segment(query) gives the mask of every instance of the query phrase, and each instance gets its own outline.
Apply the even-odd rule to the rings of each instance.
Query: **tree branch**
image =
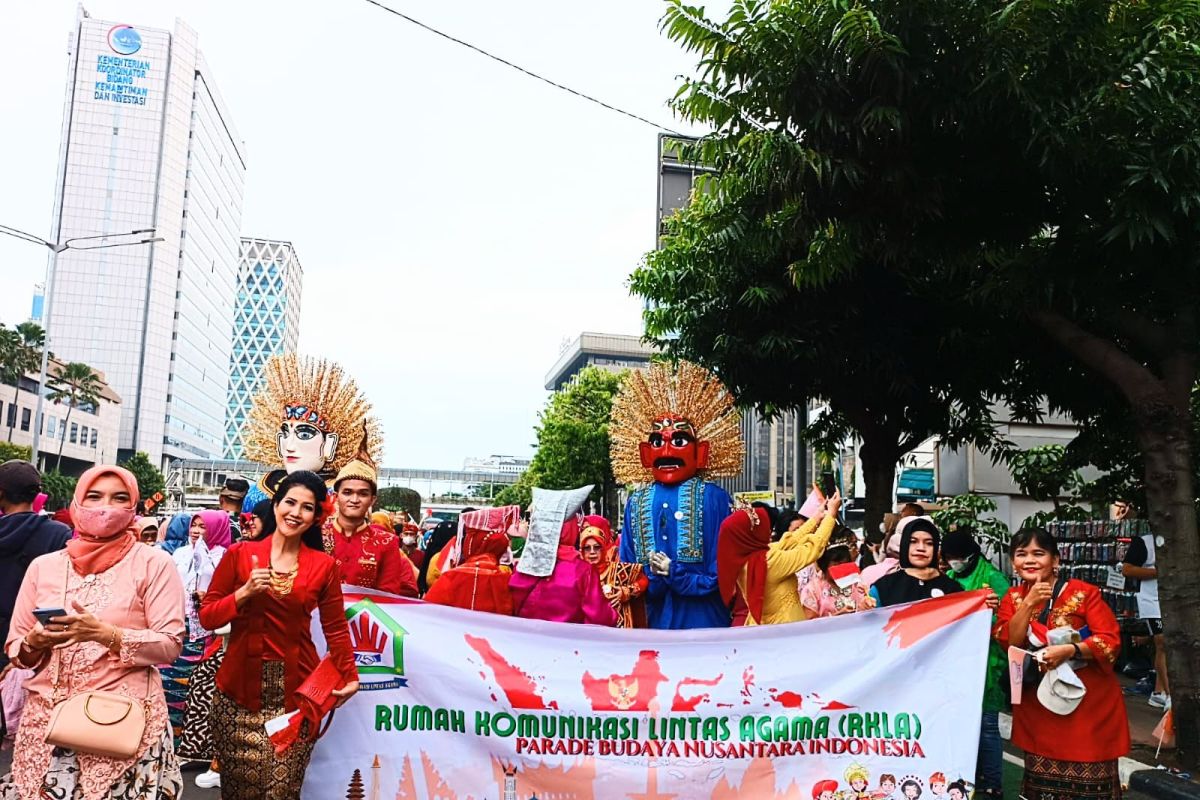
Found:
[[[1152,321],[1142,315],[1128,309],[1121,308],[1111,313],[1110,319],[1117,331],[1148,351],[1152,355],[1158,358],[1164,357],[1172,350],[1175,343],[1170,331],[1166,326]]]
[[[1086,366],[1110,381],[1132,402],[1137,402],[1146,392],[1148,388],[1161,388],[1161,382],[1150,370],[1123,351],[1117,345],[1086,330],[1057,312],[1045,309],[1031,313],[1032,320],[1051,338]]]

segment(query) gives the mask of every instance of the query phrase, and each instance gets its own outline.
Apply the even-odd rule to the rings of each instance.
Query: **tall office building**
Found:
[[[303,271],[291,242],[263,239],[243,238],[241,244],[238,272],[237,303],[232,348],[229,366],[230,377],[225,435],[224,457],[230,459],[242,459],[244,448],[242,430],[254,396],[262,383],[265,364],[271,356],[297,350]]]
[[[59,255],[47,305],[49,347],[62,359],[85,362],[102,371],[122,401],[119,454],[143,450],[158,464],[172,458],[219,457],[223,449],[245,163],[242,145],[198,46],[196,33],[178,20],[174,32],[92,20],[81,7],[68,45],[68,75],[53,226],[57,241],[151,229],[163,240],[152,244],[85,251],[69,249]]]

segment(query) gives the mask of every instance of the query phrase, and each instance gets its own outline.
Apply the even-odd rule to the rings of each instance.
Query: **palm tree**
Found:
[[[18,325],[12,330],[0,324],[0,379],[14,387],[13,405],[14,411],[10,412],[7,438],[11,443],[16,420],[15,408],[18,402],[20,381],[23,376],[39,367],[46,334],[41,326],[33,322],[26,322]]]
[[[89,365],[79,362],[71,362],[60,367],[56,375],[49,380],[50,393],[47,398],[56,404],[64,401],[68,402],[68,410],[63,425],[63,431],[57,455],[56,469],[60,468],[63,447],[66,439],[66,431],[72,410],[79,405],[96,405],[99,401],[99,394],[102,388],[100,379]]]

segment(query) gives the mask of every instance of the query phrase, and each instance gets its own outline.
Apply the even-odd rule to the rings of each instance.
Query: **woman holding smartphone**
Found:
[[[214,749],[220,768],[223,800],[293,800],[298,798],[315,739],[296,743],[278,757],[264,733],[265,722],[296,709],[295,692],[320,663],[309,629],[313,611],[318,609],[329,654],[345,683],[332,693],[343,703],[358,690],[357,670],[350,644],[337,563],[324,552],[321,531],[321,502],[327,494],[324,482],[313,472],[299,471],[287,475],[273,496],[276,524],[274,533],[259,541],[242,541],[232,546],[218,566],[200,609],[200,623],[209,630],[232,624],[226,655],[218,671],[211,718]]]
[[[0,779],[0,800],[53,797],[65,800],[117,800],[132,797],[160,800],[179,798],[183,783],[173,747],[161,680],[155,665],[176,659],[184,632],[182,584],[170,556],[158,548],[136,546],[133,523],[139,493],[135,477],[125,469],[100,465],[85,472],[78,480],[71,511],[78,536],[62,551],[42,556],[31,562],[16,602],[5,651],[17,666],[36,671],[26,685],[30,695],[16,736],[11,774]],[[145,728],[133,758],[121,759],[60,748],[46,741],[55,705],[91,690],[114,692],[146,702]]]

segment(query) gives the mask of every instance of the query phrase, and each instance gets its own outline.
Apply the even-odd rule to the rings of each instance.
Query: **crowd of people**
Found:
[[[225,483],[217,510],[185,511],[165,520],[141,516],[136,479],[120,466],[96,466],[80,476],[65,525],[33,510],[41,476],[23,461],[0,464],[0,665],[24,694],[10,774],[0,779],[0,800],[88,800],[175,799],[182,794],[181,757],[209,764],[196,781],[234,800],[298,799],[320,721],[297,704],[298,689],[319,681],[335,706],[357,693],[358,681],[343,604],[343,583],[476,612],[553,622],[664,630],[794,624],[981,590],[994,616],[986,663],[977,774],[953,786],[962,795],[973,777],[974,797],[1002,797],[999,713],[1009,707],[1009,647],[1031,654],[1023,676],[1030,688],[1013,708],[1013,742],[1026,751],[1024,797],[1040,800],[1120,797],[1117,759],[1129,749],[1128,724],[1113,666],[1121,643],[1116,619],[1094,585],[1059,575],[1056,538],[1037,527],[1016,533],[1009,549],[1014,586],[967,528],[943,532],[921,506],[910,504],[885,517],[878,546],[868,545],[842,521],[842,497],[815,490],[798,510],[756,504],[739,509],[713,477],[732,473],[742,453],[730,400],[707,373],[685,364],[675,374],[658,365],[628,378],[613,408],[614,472],[633,488],[619,527],[582,509],[586,490],[556,525],[529,524],[520,506],[463,510],[457,521],[422,520],[380,509],[369,422],[361,415],[339,429],[363,431],[357,453],[343,453],[319,398],[284,407],[276,445],[288,468],[269,473],[254,486],[236,477]],[[280,756],[268,733],[268,724],[296,711],[293,740]],[[100,737],[82,708],[110,710],[123,721]],[[163,679],[189,669],[184,702],[169,702]],[[322,626],[327,652],[321,659],[310,635],[314,614]],[[522,558],[531,543],[554,560]],[[892,781],[895,798],[912,796]]]

